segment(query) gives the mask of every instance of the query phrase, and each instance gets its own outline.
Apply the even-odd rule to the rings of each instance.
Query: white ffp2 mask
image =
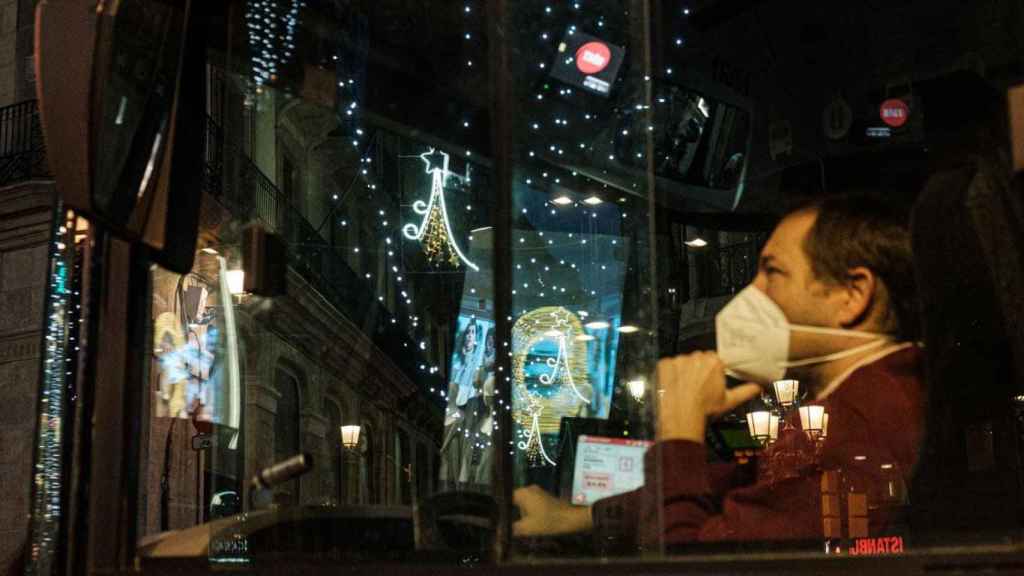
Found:
[[[758,288],[750,285],[737,294],[716,316],[717,354],[725,366],[728,375],[762,384],[767,384],[783,378],[788,367],[801,366],[829,362],[882,346],[890,341],[890,337],[884,334],[804,325],[790,324],[781,308]],[[829,355],[789,361],[790,331],[857,337],[871,339],[865,344]]]

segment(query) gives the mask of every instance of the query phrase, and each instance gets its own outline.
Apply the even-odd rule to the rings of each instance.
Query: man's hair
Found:
[[[884,285],[888,296],[887,313],[883,320],[894,328],[895,335],[900,339],[909,340],[918,338],[920,333],[920,320],[910,235],[908,211],[897,203],[868,193],[854,193],[818,199],[803,205],[790,213],[813,212],[817,217],[802,246],[810,261],[813,273],[820,279],[838,284],[846,284],[848,271],[857,267],[869,268]]]

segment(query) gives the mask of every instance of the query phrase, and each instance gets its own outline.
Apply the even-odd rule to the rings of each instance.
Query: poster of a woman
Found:
[[[483,321],[473,318],[460,318],[455,350],[453,354],[451,377],[449,381],[445,423],[445,432],[441,450],[440,481],[450,489],[458,489],[471,481],[472,474],[469,468],[473,445],[477,432],[477,421],[483,416],[478,398],[481,392],[481,371],[485,353],[488,328]]]

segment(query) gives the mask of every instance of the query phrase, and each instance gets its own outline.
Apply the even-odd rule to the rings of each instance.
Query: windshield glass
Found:
[[[201,221],[193,271],[183,276],[152,267],[138,525],[142,557],[202,555],[217,563],[256,563],[289,556],[347,562],[433,558],[462,563],[720,554],[895,555],[957,543],[1004,544],[1018,537],[1020,368],[1020,225],[1024,218],[1010,162],[1007,91],[1020,79],[1024,12],[1017,2],[812,3],[704,1],[428,2],[313,0],[252,0],[227,3],[210,26]]]

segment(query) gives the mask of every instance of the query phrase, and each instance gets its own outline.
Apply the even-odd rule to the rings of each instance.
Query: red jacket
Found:
[[[921,349],[912,345],[856,369],[835,391],[821,402],[829,416],[828,435],[817,451],[802,431],[796,414],[789,420],[794,427],[781,433],[778,441],[759,455],[756,481],[741,483],[735,464],[708,464],[703,444],[677,440],[659,443],[645,455],[646,478],[655,478],[661,459],[662,497],[658,497],[656,483],[649,482],[640,489],[596,502],[591,510],[599,546],[609,543],[654,546],[661,536],[668,545],[698,541],[806,539],[824,539],[822,484],[823,471],[839,470],[844,480],[842,491],[867,493],[871,536],[883,533],[892,524],[891,507],[881,506],[909,483],[923,438],[924,398]],[[663,526],[657,521],[660,507]]]

